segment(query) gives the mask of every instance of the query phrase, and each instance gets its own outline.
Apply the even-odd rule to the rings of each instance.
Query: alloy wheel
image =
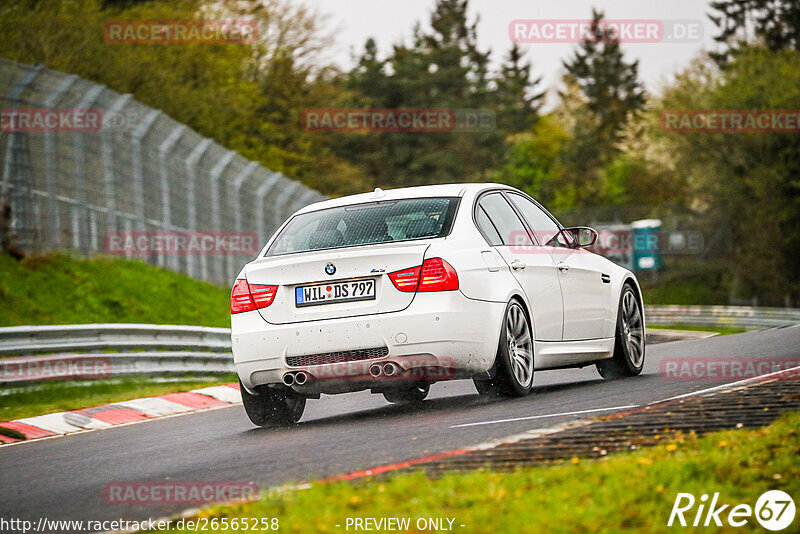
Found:
[[[643,352],[644,331],[642,317],[638,302],[633,292],[629,290],[625,292],[622,304],[622,334],[628,356],[632,364],[636,367],[640,367],[642,362],[644,351]]]
[[[510,307],[506,320],[506,338],[511,368],[515,378],[522,387],[528,387],[532,381],[534,369],[534,361],[532,339],[529,327],[522,308],[516,303]]]

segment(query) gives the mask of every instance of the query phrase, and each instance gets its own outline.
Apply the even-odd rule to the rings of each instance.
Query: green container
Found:
[[[661,229],[662,223],[659,219],[648,219],[644,220],[635,221],[631,224],[632,232],[632,241],[633,247],[632,262],[634,271],[657,271],[663,269],[663,237]]]

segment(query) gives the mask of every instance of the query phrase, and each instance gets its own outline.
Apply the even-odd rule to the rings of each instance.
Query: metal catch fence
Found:
[[[121,94],[73,75],[0,59],[0,107],[4,115],[4,128],[0,129],[0,172],[4,239],[11,239],[16,247],[31,252],[67,250],[84,255],[109,252],[109,236],[148,236],[160,234],[201,234],[215,238],[223,235],[249,233],[258,240],[250,249],[223,244],[197,253],[176,252],[174,246],[135,248],[110,251],[218,284],[228,284],[275,228],[300,207],[326,198],[322,194],[223,147],[159,111],[139,103],[129,94]],[[91,110],[102,119],[97,128],[78,129],[75,124],[50,123],[42,127],[16,120],[20,111],[33,118],[51,110],[61,113],[71,110]]]

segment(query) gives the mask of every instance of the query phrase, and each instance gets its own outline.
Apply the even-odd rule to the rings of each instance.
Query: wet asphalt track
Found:
[[[435,384],[427,401],[419,408],[401,408],[388,405],[381,396],[363,392],[309,401],[302,422],[292,429],[270,430],[253,428],[240,405],[211,411],[0,448],[0,517],[37,520],[42,516],[52,519],[140,519],[170,515],[187,506],[125,506],[105,504],[103,486],[113,481],[255,481],[261,488],[293,481],[303,481],[409,459],[502,438],[536,428],[543,428],[596,414],[590,413],[548,417],[552,414],[646,404],[731,381],[667,381],[659,375],[660,361],[667,358],[701,357],[750,358],[800,357],[800,326],[699,340],[689,340],[648,346],[645,370],[641,376],[616,382],[604,382],[593,368],[537,373],[532,394],[524,399],[480,399],[470,381]]]

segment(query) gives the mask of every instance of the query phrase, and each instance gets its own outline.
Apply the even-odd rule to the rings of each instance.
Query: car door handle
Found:
[[[557,265],[558,269],[562,272],[566,272],[569,271],[570,267],[570,266],[563,262],[559,262]]]
[[[525,269],[526,266],[523,262],[518,259],[514,259],[511,263],[511,266],[513,270],[520,270]]]

